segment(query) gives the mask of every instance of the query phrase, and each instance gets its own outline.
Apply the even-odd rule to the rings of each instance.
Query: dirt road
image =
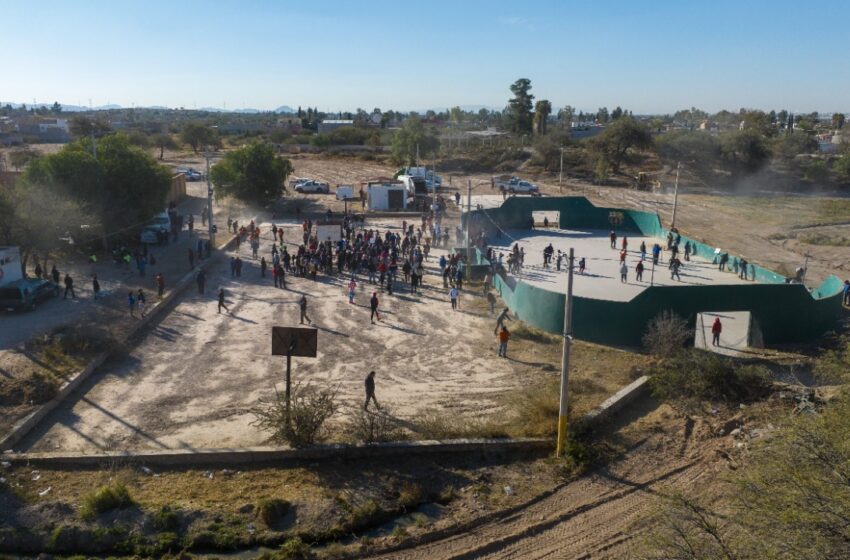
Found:
[[[678,427],[666,433],[655,433],[639,441],[621,457],[605,467],[562,487],[518,512],[510,513],[453,536],[411,548],[370,557],[383,560],[554,559],[632,558],[645,535],[647,516],[657,511],[660,505],[659,497],[670,491],[698,487],[708,484],[724,466],[713,451],[721,440],[695,441],[688,423],[677,420]]]

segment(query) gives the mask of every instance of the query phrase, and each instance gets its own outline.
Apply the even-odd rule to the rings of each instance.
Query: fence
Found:
[[[704,311],[749,311],[759,326],[762,340],[767,344],[791,343],[812,339],[833,328],[842,311],[842,282],[832,275],[811,292],[803,284],[788,284],[782,275],[752,264],[758,284],[687,286],[651,286],[629,301],[610,301],[573,296],[573,328],[576,338],[605,344],[639,346],[648,321],[663,310],[670,310],[689,321],[689,327],[695,328],[697,315]],[[497,209],[473,211],[469,216],[471,229],[493,236],[497,229],[518,229],[527,227],[533,211],[560,211],[560,228],[608,229],[609,211],[623,212],[623,221],[617,230],[638,232],[645,236],[665,238],[669,230],[663,227],[657,215],[647,212],[597,207],[583,197],[524,198],[512,197]],[[503,270],[494,277],[494,286],[513,313],[522,320],[538,328],[554,333],[562,331],[565,295],[527,284],[507,275]],[[682,235],[682,243],[689,241],[701,256],[713,254],[715,250],[704,242]],[[476,264],[488,266],[488,262],[477,249],[473,256]]]

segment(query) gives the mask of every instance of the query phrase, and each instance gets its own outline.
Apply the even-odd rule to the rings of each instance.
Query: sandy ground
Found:
[[[681,280],[671,279],[668,267],[669,252],[662,251],[662,255],[653,277],[650,253],[653,243],[665,246],[665,242],[659,239],[644,237],[628,237],[628,255],[626,261],[629,270],[627,283],[621,283],[619,255],[622,239],[617,239],[617,249],[611,249],[608,230],[564,230],[551,228],[547,230],[508,230],[503,237],[492,241],[495,250],[504,254],[504,263],[514,243],[518,243],[525,251],[525,263],[520,277],[522,281],[557,292],[566,293],[569,247],[575,248],[576,265],[582,257],[586,258],[586,274],[574,274],[574,294],[588,298],[621,301],[629,301],[650,286],[650,280],[654,285],[669,286],[719,284],[740,284],[746,282],[732,272],[720,272],[717,266],[699,256],[693,258],[688,262],[683,260],[680,272]],[[646,243],[648,254],[642,281],[637,281],[634,268],[640,260],[639,246],[642,241]],[[555,251],[552,266],[543,267],[543,249],[551,243]],[[557,270],[555,259],[559,250],[566,254],[562,263],[561,272]]]
[[[270,326],[298,324],[297,300],[303,292],[309,299],[308,313],[319,330],[319,355],[316,359],[298,358],[293,360],[294,379],[323,386],[336,386],[346,415],[362,404],[364,376],[371,368],[377,371],[377,399],[404,423],[429,410],[455,415],[477,415],[499,411],[499,396],[529,380],[515,375],[513,362],[496,357],[496,340],[482,333],[491,333],[493,318],[464,311],[452,312],[446,292],[435,274],[437,261],[432,257],[423,294],[380,295],[382,321],[370,325],[368,299],[372,286],[361,282],[355,304],[349,306],[341,279],[320,277],[318,281],[290,277],[287,291],[274,288],[271,277],[262,278],[244,243],[241,254],[247,265],[241,279],[231,279],[226,258],[208,276],[206,296],[189,293],[164,320],[155,327],[126,358],[110,364],[42,424],[19,448],[37,451],[85,451],[131,449],[216,448],[264,444],[268,435],[249,425],[253,418],[249,408],[282,386],[285,358],[270,356]],[[231,314],[218,314],[214,293],[221,285],[227,292]],[[295,240],[300,227],[293,225],[287,228],[287,240]],[[460,309],[474,296],[463,294]],[[268,256],[270,245],[267,241],[260,249]]]

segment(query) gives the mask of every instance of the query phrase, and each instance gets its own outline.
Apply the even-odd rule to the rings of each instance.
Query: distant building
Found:
[[[330,120],[325,120],[318,124],[318,134],[326,134],[331,132],[336,129],[348,126],[354,126],[354,121],[345,119],[334,119]]]
[[[36,137],[40,142],[49,143],[60,143],[69,142],[71,139],[70,131],[67,119],[25,116],[17,119],[16,124],[21,135],[28,137]]]

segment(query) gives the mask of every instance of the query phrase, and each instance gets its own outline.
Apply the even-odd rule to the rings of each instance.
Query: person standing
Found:
[[[265,275],[267,267],[267,263],[264,256],[262,257],[261,258],[260,263],[261,277],[265,278]]]
[[[235,260],[235,266],[236,276],[237,278],[241,278],[241,274],[243,262],[240,257],[237,256]]]
[[[742,258],[740,262],[740,272],[739,277],[744,280],[748,280],[748,264],[749,264],[746,259]]]
[[[637,264],[635,269],[636,273],[636,281],[642,281],[642,275],[644,270],[644,266],[642,261],[639,261]]]
[[[678,258],[674,258],[670,264],[671,276],[671,280],[675,278],[681,282],[680,272],[679,271],[681,266],[681,262]]]
[[[373,325],[374,323],[374,319],[376,316],[379,322],[380,320],[380,316],[378,311],[379,301],[377,296],[377,292],[373,292],[373,293],[370,299],[370,309],[371,311],[370,316],[370,320]]]
[[[579,261],[579,274],[584,274],[586,269],[586,261],[585,257],[582,257]]]
[[[231,313],[225,303],[225,292],[223,288],[220,288],[218,295],[218,313],[221,313],[221,309],[224,308],[227,313]]]
[[[307,314],[307,299],[305,294],[302,295],[299,301],[300,315],[300,324],[304,324],[305,319],[309,324],[313,324],[311,320]]]
[[[137,306],[141,318],[144,318],[146,315],[146,298],[143,289],[139,288],[136,296]]]
[[[498,335],[499,339],[499,346],[498,355],[501,357],[507,358],[507,349],[508,343],[510,336],[508,329],[503,325],[500,330]]]
[[[348,285],[348,296],[350,304],[354,304],[354,300],[357,284],[354,278],[352,277]]]
[[[500,329],[504,327],[504,322],[512,320],[509,314],[509,310],[506,306],[497,318],[496,325],[494,331],[494,335],[498,333]]]
[[[492,292],[487,292],[486,298],[488,303],[490,307],[490,312],[492,315],[495,311],[494,306],[495,308],[496,298]]]
[[[621,261],[620,272],[620,277],[621,283],[626,283],[627,281],[627,277],[628,269],[626,264],[625,261]]]
[[[365,380],[365,387],[366,399],[364,405],[364,411],[367,411],[369,406],[370,400],[373,401],[377,409],[380,410],[380,407],[376,399],[375,394],[375,371],[370,371]]]
[[[713,346],[720,346],[720,337],[722,330],[722,324],[719,317],[716,317],[712,325],[711,330],[712,334]]]
[[[449,295],[451,302],[452,309],[456,311],[458,308],[458,301],[459,291],[456,286],[451,288]]]
[[[616,232],[612,230],[609,235],[611,249],[616,249],[616,243],[617,237]]]
[[[196,277],[196,281],[198,289],[198,293],[202,296],[205,292],[205,284],[206,278],[203,269],[200,269]]]
[[[66,299],[69,292],[69,290],[73,299],[77,299],[74,290],[73,283],[73,279],[70,274],[66,273],[64,279],[65,290],[64,292],[63,299]]]
[[[188,261],[190,270],[192,270],[194,267],[195,254],[192,248],[188,248],[187,253]]]
[[[135,296],[132,290],[128,292],[128,300],[129,312],[131,317],[135,317],[134,313],[136,304]]]
[[[843,287],[843,305],[850,305],[850,280],[845,280]]]
[[[96,273],[92,278],[93,299],[97,300],[95,299],[99,298],[100,286]]]
[[[640,247],[641,261],[644,261],[646,257],[647,250],[645,241],[642,241]]]
[[[165,286],[165,282],[163,274],[160,272],[158,272],[155,278],[155,282],[157,287],[157,295],[159,300],[162,300],[164,292]]]
[[[60,280],[60,274],[55,265],[53,265],[51,269],[51,276],[53,283],[58,285]]]

